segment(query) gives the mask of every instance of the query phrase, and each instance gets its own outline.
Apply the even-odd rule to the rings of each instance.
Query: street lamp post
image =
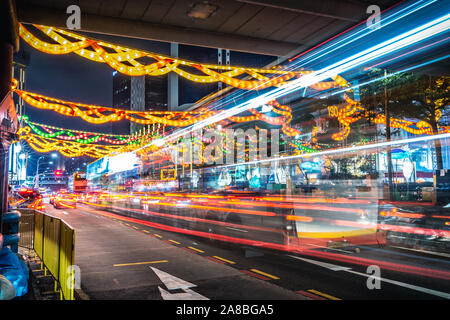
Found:
[[[35,178],[35,188],[39,187],[39,170],[40,160],[46,158],[46,156],[42,156],[38,158],[37,165],[36,173]],[[53,158],[59,157],[57,153],[52,153],[51,156]],[[54,162],[48,162],[51,164]]]
[[[39,168],[40,160],[45,158],[46,157],[42,156],[38,158],[37,165],[36,173],[35,178],[35,187],[36,189],[39,185]]]

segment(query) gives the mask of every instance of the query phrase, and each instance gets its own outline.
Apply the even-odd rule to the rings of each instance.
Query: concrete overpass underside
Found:
[[[81,31],[92,32],[191,45],[224,49],[283,57],[290,56],[315,45],[369,17],[366,12],[369,5],[378,4],[382,10],[398,2],[390,0],[377,0],[368,2],[361,0],[212,0],[205,1],[195,0],[25,0],[16,0],[17,14],[20,22],[48,25],[64,28],[69,15],[65,12],[69,5],[78,5],[81,10]]]

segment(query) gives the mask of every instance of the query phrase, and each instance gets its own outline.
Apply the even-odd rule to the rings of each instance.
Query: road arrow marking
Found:
[[[158,288],[160,292],[163,299],[164,300],[209,300],[209,299],[205,297],[190,289],[183,289],[183,291],[185,292],[172,294],[162,288],[158,286]]]
[[[165,272],[153,267],[150,267],[164,284],[168,290],[174,290],[181,289],[185,292],[177,293],[171,293],[164,289],[159,286],[158,287],[162,297],[165,300],[210,300],[206,297],[205,297],[190,289],[198,286]]]

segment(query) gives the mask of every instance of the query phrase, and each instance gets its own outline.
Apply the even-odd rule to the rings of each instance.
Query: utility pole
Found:
[[[223,53],[222,48],[218,48],[218,65],[222,66],[223,64]],[[225,65],[228,66],[230,65],[230,51],[229,49],[225,49]],[[218,83],[218,91],[222,90],[223,88],[223,84],[220,80]]]
[[[388,181],[389,199],[390,201],[394,200],[393,193],[393,185],[392,158],[391,147],[389,144],[387,147],[387,155],[388,177]],[[385,119],[386,119],[385,123],[386,131],[386,140],[387,142],[391,141],[390,118],[390,114],[388,104],[388,100],[386,83],[385,81],[384,89]],[[385,68],[384,73],[384,79],[386,79],[387,75],[387,71]]]

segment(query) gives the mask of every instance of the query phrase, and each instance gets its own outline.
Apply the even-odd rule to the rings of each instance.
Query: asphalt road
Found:
[[[130,218],[85,205],[78,205],[76,209],[55,209],[47,204],[47,213],[62,218],[76,230],[75,260],[81,271],[81,297],[87,299],[147,299],[158,300],[162,299],[261,300],[285,300],[302,299],[325,300],[422,299],[450,299],[450,280],[449,275],[450,257],[429,252],[418,252],[403,248],[390,248],[362,247],[360,252],[331,250],[336,259],[324,258],[322,249],[317,249],[318,256],[293,254],[252,247],[241,246],[153,228]],[[368,267],[374,261],[384,261],[378,278],[374,278]],[[355,258],[370,262],[363,265],[348,262]]]

